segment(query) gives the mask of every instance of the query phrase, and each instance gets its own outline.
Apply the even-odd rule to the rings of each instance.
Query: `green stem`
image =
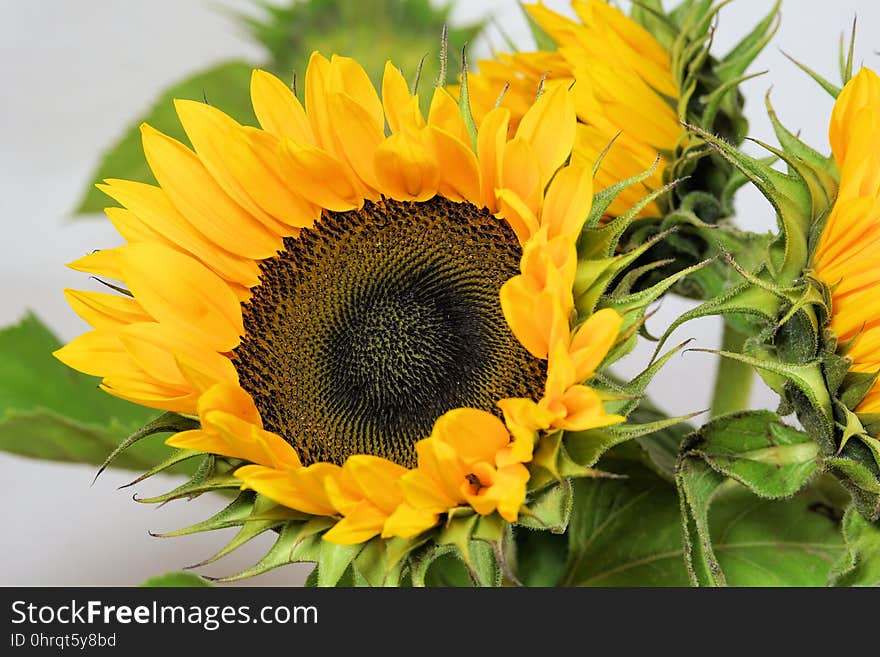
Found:
[[[724,414],[747,409],[749,404],[754,374],[753,368],[749,365],[733,359],[721,357],[719,361],[711,406],[712,417],[716,417]],[[737,353],[741,353],[747,337],[725,322],[723,331],[722,350]]]

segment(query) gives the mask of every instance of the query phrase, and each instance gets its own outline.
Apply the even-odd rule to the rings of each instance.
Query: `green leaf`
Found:
[[[843,548],[837,523],[824,514],[814,510],[816,499],[812,493],[801,494],[790,500],[780,501],[760,500],[744,489],[738,487],[727,492],[714,503],[710,525],[714,549],[730,586],[823,586],[826,582],[833,563],[837,560]]]
[[[170,572],[165,574],[149,578],[139,585],[141,587],[213,587],[214,585],[197,575],[191,573],[181,572]]]
[[[768,411],[746,411],[720,417],[707,424],[688,440],[685,448],[687,457],[702,458],[713,469],[744,484],[760,497],[775,499],[792,495],[801,489],[817,469],[818,445],[805,433],[783,423],[775,413]]]
[[[568,559],[561,583],[565,585],[586,586],[688,586],[688,577],[683,558],[677,496],[674,487],[646,471],[635,469],[626,480],[581,479],[574,481],[574,504],[568,530]]]
[[[852,506],[844,516],[842,530],[846,548],[834,565],[829,581],[832,586],[880,586],[880,526],[868,522]]]
[[[92,177],[96,184],[107,178],[118,178],[155,184],[155,180],[146,162],[141,145],[140,124],[145,122],[160,131],[184,143],[189,143],[178,120],[173,103],[173,99],[188,99],[206,102],[221,109],[239,122],[250,125],[257,125],[250,102],[249,85],[253,64],[240,61],[226,61],[197,73],[175,84],[163,92],[143,116],[129,126],[120,140],[104,155]],[[104,194],[91,185],[75,210],[78,215],[102,213],[104,208],[113,204]]]
[[[23,456],[51,460],[84,463],[99,466],[122,440],[150,421],[158,412],[115,398],[99,389],[97,379],[73,371],[52,356],[52,352],[61,346],[59,340],[33,314],[28,314],[16,325],[0,330],[0,450]],[[151,439],[138,442],[114,460],[114,466],[142,471],[167,458],[174,452],[159,440]]]
[[[642,469],[633,469],[625,480],[578,480],[574,482],[575,499],[569,531],[568,560],[562,584],[598,586],[686,586],[689,582],[680,527],[678,498],[671,484]],[[739,486],[718,493],[708,525],[715,555],[728,584],[732,586],[819,586],[824,584],[834,562],[842,551],[842,543],[835,523],[824,515],[813,511],[814,495],[803,494],[786,501],[761,500]]]
[[[527,529],[518,529],[515,535],[516,545],[516,569],[517,577],[524,586],[555,586],[559,584],[564,572],[567,556],[567,536],[543,531],[535,531]]]

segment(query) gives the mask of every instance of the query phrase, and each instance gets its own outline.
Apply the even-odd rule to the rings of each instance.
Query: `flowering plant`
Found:
[[[153,459],[138,481],[171,468],[188,472],[184,484],[142,502],[164,502],[217,492],[218,514],[167,536],[238,527],[238,533],[209,562],[265,532],[276,542],[256,565],[223,580],[242,579],[299,561],[317,564],[308,582],[321,586],[530,585],[880,585],[880,270],[873,250],[880,241],[880,78],[866,67],[853,76],[852,43],[841,55],[841,89],[801,65],[836,101],[829,120],[830,156],[804,143],[766,106],[780,143],[760,159],[740,150],[749,128],[742,114],[747,69],[778,27],[778,3],[726,56],[711,49],[723,1],[685,0],[671,10],[654,0],[637,3],[629,16],[602,0],[573,0],[570,18],[539,4],[524,7],[536,31],[537,50],[505,53],[471,64],[463,52],[455,84],[447,84],[448,44],[444,37],[435,83],[388,60],[376,85],[359,62],[340,53],[311,53],[304,76],[294,88],[259,67],[248,74],[253,122],[239,121],[208,101],[174,100],[185,143],[145,123],[139,130],[144,156],[157,184],[110,176],[97,187],[119,205],[105,211],[126,244],[80,257],[69,265],[101,281],[108,290],[66,290],[67,301],[93,329],[53,352],[59,362],[100,380],[101,391],[161,414],[121,442],[103,463],[106,468],[162,436],[171,451]],[[668,418],[645,394],[652,377],[685,345],[666,347],[671,331],[693,318],[722,315],[725,333],[712,411]],[[775,233],[753,234],[735,227],[733,197],[743,185],[753,185],[769,200],[778,220]],[[698,302],[656,338],[645,329],[653,304],[672,293]],[[641,340],[656,341],[654,356],[631,380],[614,375],[612,366]],[[778,411],[748,408],[748,390],[754,371],[779,395]]]

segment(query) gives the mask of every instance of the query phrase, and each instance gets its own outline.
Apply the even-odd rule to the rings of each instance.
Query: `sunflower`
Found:
[[[542,4],[525,5],[525,10],[556,45],[558,49],[497,55],[497,59],[479,61],[479,74],[470,75],[470,93],[476,117],[486,116],[499,102],[511,110],[512,126],[529,110],[539,88],[571,87],[578,120],[573,161],[591,168],[605,153],[595,177],[600,190],[650,170],[660,154],[661,162],[643,182],[648,188],[657,189],[663,187],[663,170],[682,136],[676,106],[679,94],[668,52],[646,29],[603,0],[573,0],[572,7],[581,22],[576,22],[549,9]],[[608,210],[613,215],[620,214],[639,202],[643,194],[635,187],[621,193]],[[660,214],[659,207],[652,201],[642,213],[656,216]]]
[[[143,125],[143,149],[158,186],[112,179],[100,188],[122,205],[106,212],[127,243],[117,248],[97,251],[70,264],[71,268],[118,282],[110,284],[118,293],[66,290],[72,308],[95,328],[54,353],[66,365],[101,378],[104,391],[142,405],[197,418],[198,427],[169,437],[168,445],[242,461],[234,472],[242,486],[298,512],[330,519],[327,541],[351,545],[376,537],[411,537],[428,530],[459,507],[515,522],[525,499],[533,450],[543,431],[579,431],[621,422],[623,417],[605,412],[602,395],[585,384],[617,341],[623,318],[610,307],[577,319],[572,291],[577,269],[576,243],[592,206],[592,169],[570,156],[576,137],[575,99],[565,85],[553,85],[512,125],[512,111],[496,107],[474,123],[465,97],[459,104],[445,88],[434,89],[427,120],[397,67],[386,64],[380,98],[360,64],[351,59],[314,53],[305,76],[305,107],[288,87],[267,72],[253,71],[250,96],[261,128],[243,126],[209,104],[180,100],[174,105],[193,149]]]
[[[880,244],[880,77],[870,69],[864,68],[843,87],[835,104],[830,124],[829,135],[833,156],[840,170],[840,181],[838,194],[824,227],[812,261],[813,274],[828,286],[831,292],[832,309],[830,327],[842,345],[849,343],[846,354],[852,361],[851,369],[856,372],[875,373],[880,369],[880,274],[877,255]],[[871,414],[880,413],[880,384],[875,383],[855,409],[859,413]]]

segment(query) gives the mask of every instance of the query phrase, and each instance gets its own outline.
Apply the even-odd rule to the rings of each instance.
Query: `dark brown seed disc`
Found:
[[[266,428],[281,435],[297,449],[304,464],[325,461],[340,464],[353,453],[382,456],[410,468],[416,464],[414,443],[430,434],[434,421],[446,411],[460,407],[478,408],[498,414],[497,401],[507,397],[539,398],[545,382],[545,365],[520,346],[505,322],[500,305],[500,285],[517,274],[521,250],[514,232],[501,220],[472,205],[436,198],[423,203],[393,201],[367,202],[361,210],[340,213],[326,212],[316,226],[284,241],[285,251],[261,263],[261,281],[244,307],[245,334],[233,357],[242,385],[254,398]]]

